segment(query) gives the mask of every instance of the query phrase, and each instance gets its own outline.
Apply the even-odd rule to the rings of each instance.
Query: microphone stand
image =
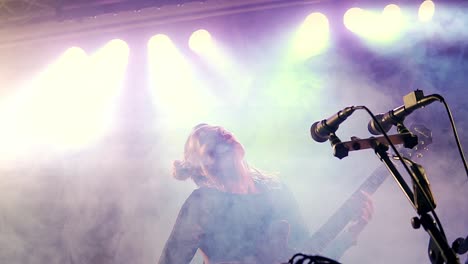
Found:
[[[431,241],[435,246],[429,249],[429,258],[431,259],[431,263],[440,264],[438,263],[459,264],[460,262],[454,251],[450,247],[445,237],[437,227],[433,218],[428,212],[429,210],[420,208],[433,208],[432,206],[424,203],[431,203],[425,199],[415,199],[415,196],[399,172],[389,158],[387,151],[389,147],[377,141],[374,141],[373,147],[376,154],[385,165],[395,179],[415,210],[416,210],[419,216],[412,219],[412,224],[413,228],[418,229],[421,225],[430,236]],[[424,196],[429,196],[420,185],[419,179],[413,179],[413,186],[416,191],[416,195],[419,196],[420,192]],[[441,262],[440,255],[445,262]]]
[[[386,141],[383,137],[363,139],[352,138],[352,141],[346,142],[341,142],[333,132],[330,138],[330,142],[334,151],[334,155],[340,159],[346,157],[349,151],[370,148],[374,149],[374,152],[383,163],[394,178],[413,207],[419,216],[412,218],[412,228],[417,229],[423,227],[430,237],[430,242],[428,252],[432,264],[460,264],[460,260],[454,251],[449,245],[445,236],[442,231],[438,228],[434,219],[429,213],[435,207],[430,188],[421,166],[404,157],[404,162],[409,162],[413,171],[411,176],[415,193],[413,192],[390,159],[387,152],[389,148]],[[389,136],[393,144],[403,144],[406,148],[411,148],[417,145],[417,137],[411,133],[402,125],[398,131],[402,134]]]

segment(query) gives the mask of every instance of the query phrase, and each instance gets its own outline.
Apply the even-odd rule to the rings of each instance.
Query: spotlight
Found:
[[[99,71],[99,75],[95,77],[100,80],[105,81],[107,86],[108,80],[116,80],[120,77],[116,77],[116,73],[123,74],[125,71],[128,61],[129,51],[129,47],[126,42],[120,39],[113,39],[107,43],[91,56],[93,70]]]
[[[431,20],[435,12],[435,5],[433,1],[429,0],[426,0],[420,5],[418,14],[419,16],[419,20],[422,22],[427,22]]]
[[[345,13],[343,19],[344,24],[349,31],[355,32],[359,31],[359,29],[363,27],[366,23],[365,19],[366,17],[365,11],[363,9],[356,7],[355,7],[348,9]]]
[[[198,53],[202,53],[208,51],[212,46],[212,39],[211,35],[208,31],[204,29],[200,29],[192,33],[192,34],[189,39],[189,47],[194,51]]]
[[[237,68],[233,60],[225,49],[222,42],[215,41],[212,36],[206,29],[200,29],[193,32],[190,37],[188,43],[190,49],[196,53],[206,64],[209,67],[213,70],[219,73],[223,78],[230,79],[239,78],[231,75],[236,72],[237,72]]]
[[[395,19],[393,18],[400,19],[401,17],[401,10],[399,6],[394,4],[389,4],[383,9],[382,14],[385,17],[389,19]]]
[[[294,56],[302,60],[321,53],[328,47],[329,41],[329,22],[327,18],[324,14],[316,12],[308,15],[302,24],[297,31],[296,36],[294,40],[293,47]]]
[[[121,52],[125,53],[128,52],[129,48],[126,42],[120,39],[114,39],[110,41],[105,45],[106,52],[114,53],[115,52]]]
[[[150,39],[147,46],[150,53],[150,56],[157,55],[167,56],[175,52],[175,47],[171,40],[167,35],[163,34],[157,34],[150,38]]]
[[[381,22],[380,28],[384,34],[379,38],[383,40],[389,40],[387,41],[393,40],[399,36],[404,27],[403,16],[400,7],[394,4],[388,4],[383,10],[380,19],[380,24]]]
[[[400,8],[394,4],[390,4],[385,7],[381,13],[369,10],[365,10],[355,7],[350,9],[344,14],[343,21],[346,28],[364,38],[375,43],[385,44],[393,41],[400,36],[404,26],[404,20]]]
[[[67,58],[67,60],[73,60],[71,61],[80,60],[85,57],[87,56],[85,51],[79,47],[71,47],[66,50],[62,56]]]

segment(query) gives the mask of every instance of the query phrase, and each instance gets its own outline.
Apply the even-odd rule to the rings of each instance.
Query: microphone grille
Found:
[[[322,121],[318,121],[314,123],[313,123],[310,129],[310,133],[312,138],[319,143],[324,142],[328,140],[328,137],[324,137],[320,135],[317,131],[317,127],[320,123]]]

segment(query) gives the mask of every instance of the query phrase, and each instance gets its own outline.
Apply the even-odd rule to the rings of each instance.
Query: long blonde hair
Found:
[[[205,123],[195,126],[186,141],[184,149],[184,159],[174,161],[173,166],[173,175],[176,180],[186,180],[191,178],[198,187],[212,187],[222,189],[223,187],[222,181],[210,171],[209,167],[204,164],[203,156],[201,154],[201,150],[200,133],[204,128],[213,127]],[[267,175],[252,167],[244,160],[242,160],[243,173],[247,173],[255,180],[272,180],[271,175]]]

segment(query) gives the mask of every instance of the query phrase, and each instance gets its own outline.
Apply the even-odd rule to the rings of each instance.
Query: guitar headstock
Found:
[[[404,149],[400,150],[404,156],[409,157],[422,157],[424,152],[428,150],[428,144],[429,146],[432,142],[432,131],[428,128],[425,126],[421,124],[413,124],[409,127],[409,131],[418,137],[418,145],[411,149]]]

